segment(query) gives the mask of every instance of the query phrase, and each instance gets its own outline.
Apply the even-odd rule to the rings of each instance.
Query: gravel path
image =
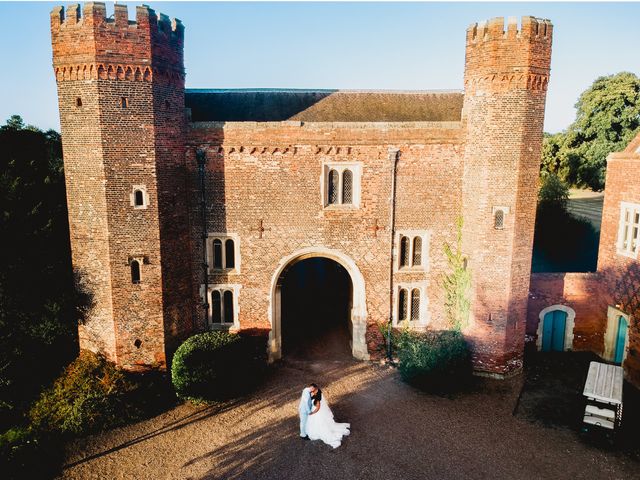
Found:
[[[249,398],[220,407],[182,405],[150,420],[78,441],[68,446],[66,465],[60,478],[77,479],[349,479],[384,480],[425,479],[540,479],[548,478],[640,479],[640,465],[627,457],[600,451],[583,444],[573,431],[545,428],[512,416],[523,377],[504,381],[482,380],[477,391],[448,398],[421,393],[402,383],[394,370],[362,362],[346,361],[287,361],[278,367],[260,390]],[[300,440],[298,436],[297,404],[301,388],[310,381],[315,381],[323,387],[337,420],[352,422],[352,433],[336,451],[323,443]]]

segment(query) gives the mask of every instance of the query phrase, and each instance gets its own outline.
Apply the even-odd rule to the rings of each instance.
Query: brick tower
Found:
[[[470,26],[467,31],[466,43],[465,90],[463,117],[466,132],[463,183],[463,247],[472,276],[471,323],[468,334],[474,344],[474,363],[476,369],[490,374],[505,375],[519,370],[522,364],[527,306],[546,92],[550,68],[552,27],[549,21],[523,16],[520,30],[515,18],[509,18],[506,30],[503,17]]]
[[[85,324],[80,327],[80,347],[101,352],[125,368],[166,367],[167,353],[192,329],[193,295],[190,280],[190,241],[184,158],[184,104],[183,27],[177,19],[172,21],[145,6],[136,8],[136,22],[129,21],[126,6],[116,4],[113,18],[106,18],[105,3],[85,3],[81,14],[80,6],[56,7],[51,14],[53,65],[57,82],[62,133],[73,265],[94,296],[94,306]]]

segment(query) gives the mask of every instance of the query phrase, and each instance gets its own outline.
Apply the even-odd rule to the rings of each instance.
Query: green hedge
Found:
[[[174,388],[180,398],[195,400],[217,400],[242,393],[256,384],[263,375],[266,365],[266,341],[264,337],[252,337],[221,331],[214,331],[195,335],[187,339],[176,351],[172,361],[171,373]]]
[[[128,398],[137,386],[128,380],[124,372],[101,356],[84,350],[65,370],[52,386],[44,391],[29,413],[32,426],[39,431],[78,435],[124,424],[139,417],[141,412],[128,402]]]
[[[449,330],[445,331],[430,331],[422,333],[404,331],[396,336],[396,349],[399,360],[399,371],[403,380],[411,384],[427,390],[453,390],[465,384],[471,376],[472,368],[469,347],[462,334],[456,330]]]

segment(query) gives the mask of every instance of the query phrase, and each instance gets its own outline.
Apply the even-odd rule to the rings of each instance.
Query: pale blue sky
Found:
[[[545,131],[554,132],[566,128],[574,118],[574,106],[578,95],[599,76],[628,70],[640,76],[640,3],[266,3],[154,2],[150,0],[128,2],[131,19],[135,16],[135,4],[148,3],[157,11],[182,20],[186,28],[185,55],[188,88],[244,88],[248,87],[378,89],[462,89],[464,62],[465,29],[471,23],[493,17],[530,15],[550,19],[554,25],[552,68],[547,101]],[[2,74],[0,78],[0,124],[13,113],[22,115],[26,122],[45,128],[59,128],[55,83],[51,67],[49,12],[58,2],[0,2],[0,16],[4,22],[0,34]],[[106,2],[108,14],[113,11],[113,2]]]

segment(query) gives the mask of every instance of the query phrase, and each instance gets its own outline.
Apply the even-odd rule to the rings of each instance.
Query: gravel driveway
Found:
[[[522,376],[506,381],[482,380],[476,391],[449,398],[422,393],[402,383],[395,370],[363,362],[347,361],[324,361],[308,362],[298,360],[281,363],[258,392],[250,397],[221,407],[181,405],[153,419],[75,442],[68,446],[66,463],[61,478],[76,479],[362,479],[370,480],[435,479],[535,479],[553,478],[626,479],[640,478],[640,465],[627,457],[597,450],[582,443],[574,432],[535,425],[512,415],[522,383]],[[298,436],[297,405],[301,389],[309,380],[321,384],[338,421],[351,421],[352,433],[336,451],[322,443],[301,440]]]

